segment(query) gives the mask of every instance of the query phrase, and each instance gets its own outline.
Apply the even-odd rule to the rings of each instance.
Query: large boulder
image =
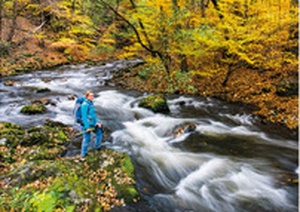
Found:
[[[6,122],[0,122],[0,162],[13,162],[17,160],[20,155],[16,154],[22,147],[29,151],[22,151],[22,158],[29,160],[45,159],[44,160],[54,159],[65,154],[67,144],[69,143],[69,139],[68,139],[71,129],[61,123],[54,122],[49,120],[45,125],[32,127],[25,129],[18,125],[12,123]]]
[[[149,109],[156,113],[160,112],[163,113],[167,113],[170,111],[168,105],[167,106],[167,101],[164,95],[162,94],[153,94],[155,95],[151,95],[144,98],[139,102],[138,106],[141,107]]]

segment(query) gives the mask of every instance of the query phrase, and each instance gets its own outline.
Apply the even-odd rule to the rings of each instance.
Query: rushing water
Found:
[[[298,211],[298,185],[291,180],[298,179],[298,148],[297,135],[291,135],[286,130],[270,125],[263,125],[243,107],[212,99],[189,96],[168,96],[168,102],[171,112],[167,114],[155,114],[148,110],[138,107],[138,100],[149,94],[117,89],[108,82],[115,70],[132,65],[135,61],[118,61],[101,66],[89,67],[84,65],[63,67],[55,71],[46,71],[27,74],[2,79],[0,83],[0,121],[8,121],[27,126],[36,125],[45,121],[46,116],[79,129],[72,115],[74,100],[69,100],[68,95],[82,96],[88,88],[95,92],[95,104],[98,115],[104,125],[112,131],[111,137],[102,143],[107,148],[128,153],[132,158],[136,168],[137,185],[145,201],[150,204],[153,211],[223,211],[227,212],[235,211],[239,212],[246,211]],[[27,116],[20,113],[21,108],[32,99],[49,98],[52,103],[47,106],[48,112],[43,115]],[[176,126],[190,122],[196,124],[196,130],[177,137],[171,136],[173,130]],[[39,88],[48,88],[51,92],[39,93],[35,92]],[[6,80],[14,80],[14,86],[4,86]]]

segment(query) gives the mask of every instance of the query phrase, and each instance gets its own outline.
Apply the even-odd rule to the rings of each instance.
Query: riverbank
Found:
[[[281,75],[279,75],[271,71],[262,72],[246,69],[242,69],[232,74],[226,86],[223,86],[222,83],[225,77],[224,74],[217,74],[212,77],[194,77],[190,84],[192,86],[196,88],[196,92],[186,92],[182,90],[175,91],[178,93],[183,94],[189,94],[220,99],[228,102],[235,103],[252,108],[253,114],[259,117],[262,123],[266,124],[270,123],[284,127],[293,134],[298,134],[298,95],[293,94],[291,95],[280,94],[278,91],[281,85],[290,86],[288,81],[298,82],[298,75],[291,75],[289,70],[283,70]],[[153,86],[153,79],[156,76],[151,76],[147,79],[139,77],[139,72],[142,67],[138,67],[128,72],[118,75],[113,80],[118,86],[146,92],[164,92],[166,91],[159,86]],[[298,90],[298,85],[296,85]]]

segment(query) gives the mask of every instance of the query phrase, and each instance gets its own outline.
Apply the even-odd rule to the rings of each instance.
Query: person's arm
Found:
[[[91,107],[91,109],[93,116],[95,122],[93,122],[97,124],[95,124],[95,128],[96,126],[100,128],[102,127],[100,126],[102,126],[97,117],[96,111],[94,105],[94,103]]]
[[[89,105],[85,103],[84,102],[81,106],[81,112],[82,118],[84,129],[85,130],[87,130],[89,128],[88,121],[88,109]]]

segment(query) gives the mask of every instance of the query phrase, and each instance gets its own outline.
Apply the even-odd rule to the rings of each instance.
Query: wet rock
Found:
[[[68,95],[68,100],[75,100],[77,98],[76,95],[72,94],[73,95]]]
[[[6,86],[13,86],[14,85],[14,81],[10,80],[7,81],[3,84]]]
[[[32,100],[31,103],[33,104],[37,103],[35,104],[51,105],[56,106],[56,103],[51,100],[52,99],[44,98],[39,98],[41,99]]]
[[[189,122],[190,123],[186,123],[176,126],[171,134],[171,136],[176,137],[178,137],[184,134],[185,133],[187,133],[195,131],[196,127],[197,126],[193,123]]]
[[[138,106],[141,107],[149,109],[156,113],[159,112],[163,113],[167,113],[170,111],[168,105],[167,106],[167,101],[164,95],[162,94],[154,94],[156,95],[151,95],[144,98],[139,102]]]
[[[43,78],[42,81],[45,82],[51,82],[53,80],[50,78]]]
[[[38,93],[44,93],[52,91],[48,88],[40,88],[35,91]]]

